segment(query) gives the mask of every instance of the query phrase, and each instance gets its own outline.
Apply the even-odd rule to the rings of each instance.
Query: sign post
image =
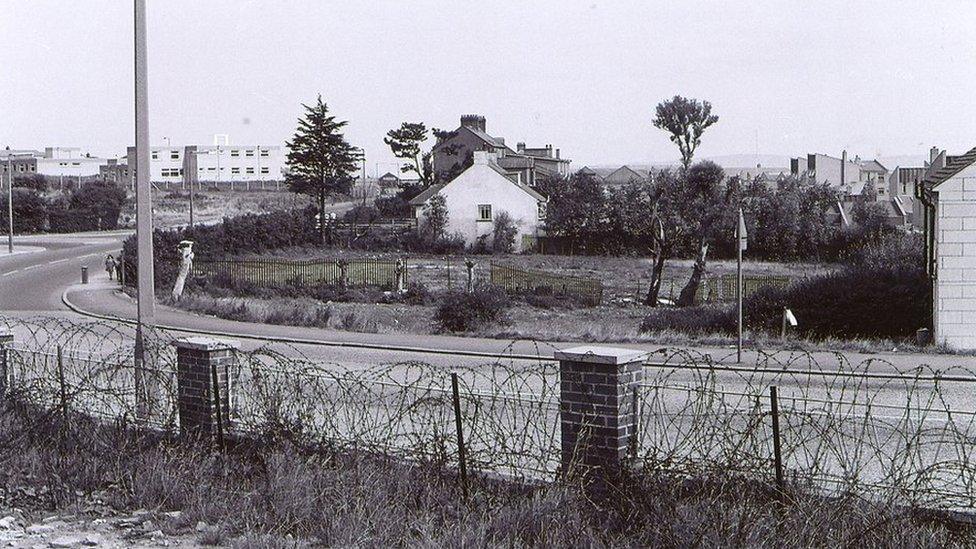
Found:
[[[743,285],[742,262],[743,251],[747,250],[747,239],[748,237],[742,210],[740,207],[736,231],[737,253],[737,285],[736,289],[737,309],[737,363],[742,363],[743,330]]]

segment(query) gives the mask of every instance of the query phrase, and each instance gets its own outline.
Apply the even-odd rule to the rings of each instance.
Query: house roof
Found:
[[[974,148],[963,155],[947,157],[947,162],[945,166],[926,177],[923,181],[923,186],[929,189],[934,188],[952,177],[976,161],[976,148]]]
[[[861,164],[861,168],[863,171],[878,172],[888,172],[887,168],[882,165],[881,163],[876,160],[869,160],[871,161],[866,161]]]
[[[409,201],[409,205],[422,205],[442,188],[446,185],[444,184],[434,184],[427,188],[418,195]]]
[[[642,179],[646,177],[646,176],[629,167],[625,165],[615,170],[605,177],[607,179],[614,179],[620,177],[634,179]]]
[[[390,172],[386,172],[386,173],[379,177],[379,179],[392,179],[399,180],[400,178],[394,174]]]
[[[493,137],[486,133],[480,130],[466,126],[461,126],[453,132],[455,134],[463,130],[472,134],[485,143],[494,147],[504,148],[505,150],[514,154],[512,150],[505,145],[503,140]],[[431,150],[435,150],[443,146],[450,138],[437,142]]]
[[[528,194],[538,201],[545,202],[547,198],[532,188],[524,184],[520,184],[507,172],[502,168],[493,162],[489,162],[487,166],[510,182],[514,185]],[[433,185],[424,190],[421,194],[410,200],[409,204],[413,206],[422,206],[433,196],[450,183],[457,179],[461,174],[460,174],[447,183]]]

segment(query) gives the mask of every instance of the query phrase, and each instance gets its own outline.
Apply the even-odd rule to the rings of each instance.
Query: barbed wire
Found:
[[[769,387],[778,387],[781,460],[791,482],[825,492],[857,494],[913,505],[954,509],[976,507],[976,414],[971,395],[976,386],[976,373],[963,364],[942,370],[922,363],[907,369],[877,358],[854,363],[841,353],[760,352],[752,365],[725,364],[702,352],[662,349],[652,354],[637,392],[638,437],[634,457],[642,467],[690,475],[721,471],[761,478],[772,478],[773,438]],[[274,441],[387,454],[407,459],[454,467],[459,459],[452,375],[458,379],[457,397],[469,468],[526,480],[549,478],[559,469],[561,448],[559,368],[551,358],[552,346],[536,342],[537,361],[528,361],[513,352],[521,342],[481,365],[438,366],[419,361],[400,361],[357,369],[309,358],[297,347],[275,344],[237,353],[237,362],[228,368],[229,432]],[[6,356],[8,395],[51,413],[82,413],[119,423],[148,423],[157,429],[175,431],[179,425],[177,368],[173,334],[158,329],[146,332],[147,361],[137,373],[133,359],[134,328],[114,322],[72,322],[51,316],[22,319],[0,318],[0,325],[16,333]]]

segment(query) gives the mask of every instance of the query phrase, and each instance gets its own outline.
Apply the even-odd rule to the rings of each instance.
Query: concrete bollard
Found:
[[[86,266],[82,266],[81,269],[81,283],[84,284],[88,284],[89,279],[88,272],[88,267]]]
[[[469,293],[473,292],[474,286],[474,270],[477,264],[472,260],[468,258],[465,262],[466,272],[466,292]]]
[[[173,342],[177,352],[178,408],[181,435],[205,438],[215,438],[227,432],[230,426],[231,393],[233,381],[233,372],[237,363],[238,342],[207,337],[186,337]]]
[[[560,363],[561,470],[565,474],[581,474],[588,477],[594,473],[605,476],[620,470],[636,439],[638,424],[634,395],[643,379],[643,364],[649,356],[647,352],[627,349],[591,346],[581,346],[555,352],[554,356]]]

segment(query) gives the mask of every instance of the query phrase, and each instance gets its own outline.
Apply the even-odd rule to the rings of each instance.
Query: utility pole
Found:
[[[141,419],[148,418],[150,410],[148,406],[145,373],[145,331],[155,325],[154,275],[153,266],[153,239],[149,159],[150,161],[148,122],[148,86],[146,0],[134,0],[135,132],[136,223],[138,271],[136,344],[135,348],[135,370],[137,414]]]
[[[14,250],[13,243],[13,221],[12,190],[13,186],[12,171],[12,166],[9,154],[8,153],[7,162],[7,173],[8,177],[7,194],[8,235],[8,252],[12,255]]]
[[[737,258],[737,282],[736,289],[737,311],[737,363],[742,363],[743,331],[743,284],[742,261],[743,252],[747,246],[747,233],[745,225],[743,213],[740,206],[738,213],[738,220],[736,228]]]

